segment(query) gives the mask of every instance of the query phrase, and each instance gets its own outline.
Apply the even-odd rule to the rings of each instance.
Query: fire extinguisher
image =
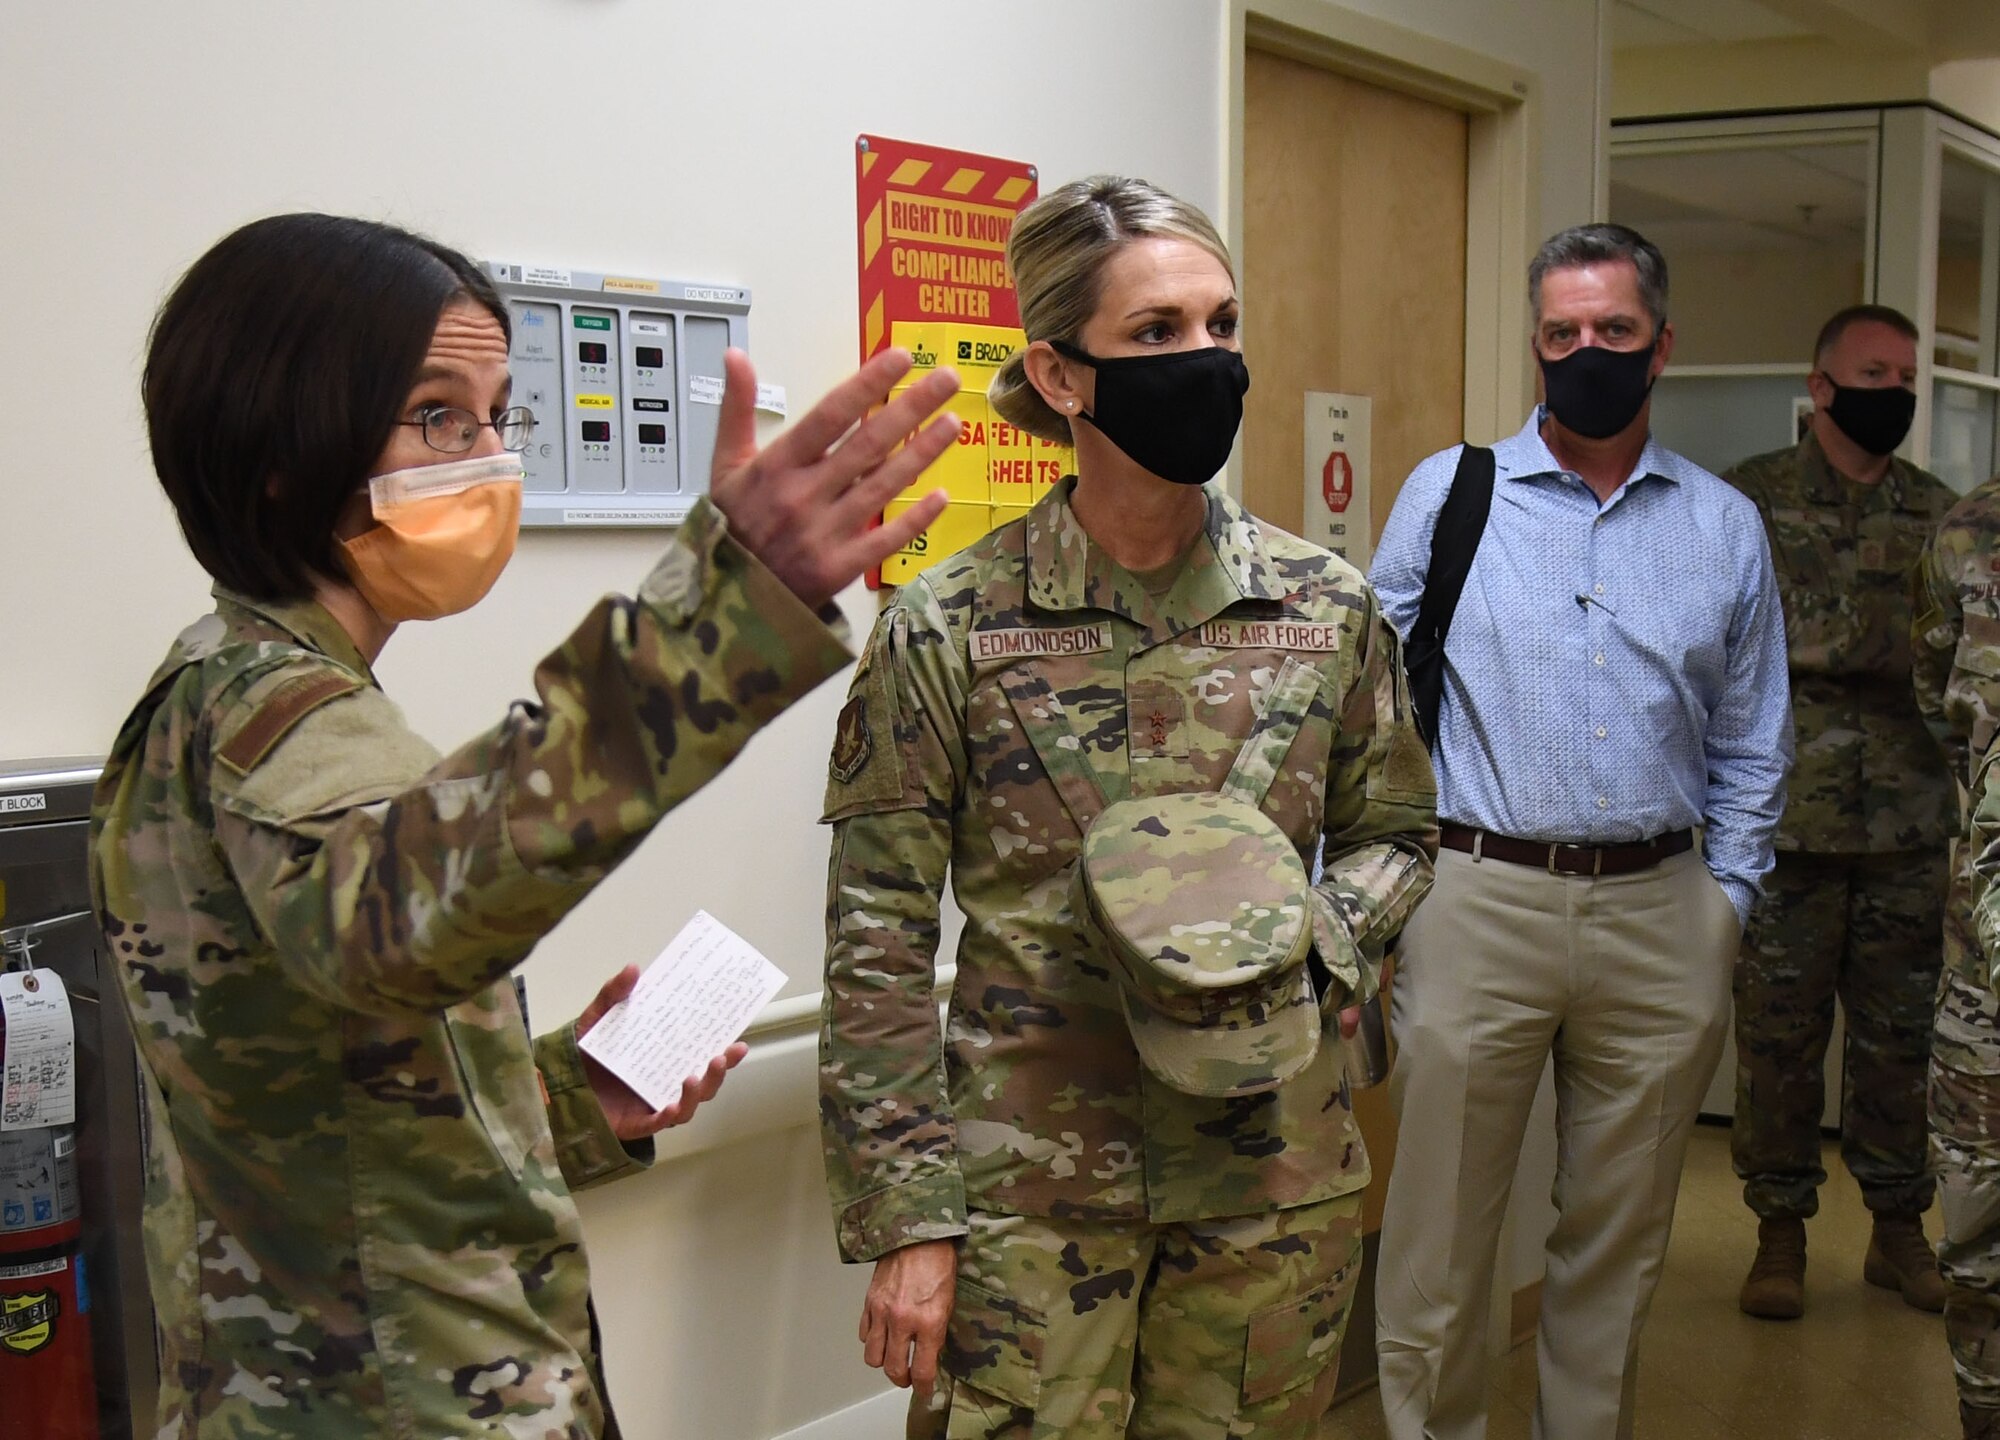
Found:
[[[74,1128],[57,1126],[0,1131],[0,1397],[0,1440],[100,1440],[89,1323],[90,1295],[84,1262]],[[5,1020],[0,1015],[0,1052],[4,1052]]]

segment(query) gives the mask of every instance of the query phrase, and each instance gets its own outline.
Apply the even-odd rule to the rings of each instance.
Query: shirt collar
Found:
[[[1260,524],[1231,497],[1215,488],[1206,490],[1207,512],[1203,528],[1174,584],[1160,597],[1148,596],[1143,585],[1092,541],[1076,519],[1070,503],[1076,479],[1066,478],[1030,512],[1025,530],[1029,599],[1037,608],[1050,611],[1105,609],[1143,627],[1143,644],[1158,643],[1214,619],[1234,603],[1247,598],[1281,602],[1290,592],[1263,544]]]
[[[1544,440],[1541,431],[1547,412],[1546,404],[1537,404],[1521,431],[1504,444],[1509,453],[1500,457],[1502,462],[1498,468],[1502,477],[1511,480],[1528,480],[1563,474],[1564,469]],[[1655,478],[1678,484],[1680,478],[1671,460],[1672,454],[1650,431],[1634,469],[1620,489],[1626,489],[1642,479]]]
[[[342,625],[316,600],[278,601],[257,600],[217,584],[211,591],[224,618],[233,621],[245,615],[255,617],[285,632],[306,646],[364,677],[370,685],[376,684],[372,669]]]

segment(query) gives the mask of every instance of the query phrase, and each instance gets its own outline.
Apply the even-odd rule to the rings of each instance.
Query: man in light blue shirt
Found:
[[[1531,1106],[1547,1059],[1554,1057],[1560,1156],[1542,1299],[1536,1437],[1569,1440],[1629,1434],[1638,1336],[1662,1263],[1688,1134],[1729,1025],[1731,975],[1738,939],[1771,861],[1792,747],[1782,610],[1758,512],[1734,488],[1650,439],[1650,388],[1672,353],[1665,261],[1655,247],[1625,227],[1591,224],[1552,237],[1529,268],[1535,350],[1547,399],[1519,433],[1497,444],[1491,510],[1448,636],[1435,758],[1443,839],[1434,891],[1404,932],[1394,1002],[1402,1052],[1395,1092],[1402,1122],[1383,1229],[1377,1308],[1383,1404],[1396,1440],[1476,1440],[1485,1430],[1486,1333],[1498,1238]],[[1419,611],[1438,513],[1453,482],[1460,446],[1423,461],[1401,490],[1369,574],[1387,615],[1407,637]]]

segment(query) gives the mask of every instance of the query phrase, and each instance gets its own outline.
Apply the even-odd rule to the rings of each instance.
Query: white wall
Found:
[[[8,9],[0,21],[0,260],[11,283],[0,389],[9,398],[9,469],[0,504],[0,758],[99,753],[177,628],[206,608],[205,579],[184,553],[147,464],[135,383],[149,315],[180,269],[229,227],[263,213],[307,207],[393,218],[480,254],[750,285],[752,351],[765,377],[808,399],[855,362],[852,140],[863,130],[1037,162],[1047,184],[1100,168],[1143,174],[1212,209],[1221,195],[1224,0],[937,0],[932,4],[645,0],[322,0],[278,6],[247,0],[107,3]],[[584,1198],[616,1396],[634,1434],[752,1440],[801,1426],[879,1390],[851,1338],[864,1274],[835,1264],[811,1120],[809,1039],[798,1032],[763,1047],[660,1171]],[[544,1026],[580,1007],[606,972],[651,952],[697,905],[713,909],[787,966],[803,996],[818,964],[824,835],[814,824],[838,685],[808,700],[756,742],[746,762],[690,802],[529,963],[533,1008]],[[531,533],[491,599],[468,616],[399,635],[380,670],[418,728],[445,745],[492,721],[593,595],[637,582],[658,537]],[[1352,7],[1533,68],[1541,75],[1543,229],[1589,217],[1597,128],[1597,0],[1360,0]],[[795,1120],[740,1144],[725,1139],[775,1115]],[[847,608],[864,625],[871,600],[856,591]]]

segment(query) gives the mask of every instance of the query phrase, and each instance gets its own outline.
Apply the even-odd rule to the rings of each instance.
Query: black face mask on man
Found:
[[[1834,397],[1826,411],[1837,428],[1865,452],[1876,457],[1888,456],[1902,443],[1913,423],[1917,398],[1914,392],[1899,385],[1886,387],[1852,387],[1839,385],[1826,375],[1827,382],[1833,385]]]
[[[1100,359],[1067,342],[1051,341],[1052,348],[1065,357],[1096,369],[1094,408],[1083,414],[1123,453],[1146,470],[1176,484],[1199,485],[1214,477],[1226,463],[1241,423],[1244,397],[1250,382],[1247,368],[1239,352],[1217,346],[1160,354]]]
[[[1617,351],[1595,346],[1579,348],[1555,361],[1537,355],[1543,376],[1547,406],[1557,421],[1572,433],[1592,439],[1606,439],[1623,431],[1637,416],[1653,387],[1649,370],[1659,340],[1637,351]]]

